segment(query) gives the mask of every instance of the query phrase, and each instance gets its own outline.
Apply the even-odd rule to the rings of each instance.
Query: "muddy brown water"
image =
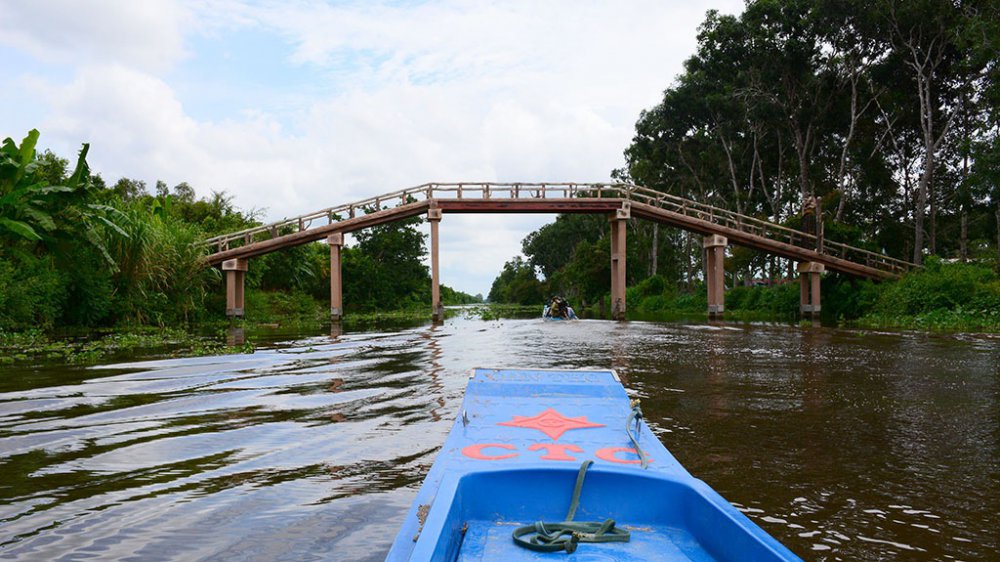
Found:
[[[985,335],[936,335],[774,325],[580,322],[547,324],[535,319],[491,321],[456,318],[439,327],[423,326],[341,334],[257,336],[258,351],[251,355],[145,361],[88,367],[0,368],[0,560],[381,560],[457,412],[470,368],[477,366],[610,367],[619,370],[630,393],[638,397],[654,430],[680,462],[806,560],[1000,560],[1000,337]]]

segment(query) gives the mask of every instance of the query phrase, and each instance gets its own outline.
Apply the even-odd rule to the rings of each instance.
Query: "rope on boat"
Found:
[[[631,534],[625,530],[616,528],[614,520],[608,519],[602,522],[574,522],[573,518],[579,505],[580,497],[587,469],[594,463],[589,459],[582,463],[578,473],[569,509],[565,521],[558,523],[544,523],[539,521],[531,525],[519,527],[513,531],[512,537],[516,545],[538,552],[555,552],[564,550],[568,553],[574,552],[579,542],[597,543],[610,542],[628,542]]]
[[[634,399],[631,403],[632,408],[626,422],[626,432],[633,445],[636,452],[640,459],[640,464],[641,468],[646,469],[649,464],[648,455],[640,447],[638,441],[638,437],[643,417],[639,399]],[[635,427],[635,435],[632,434],[631,427],[634,421]]]

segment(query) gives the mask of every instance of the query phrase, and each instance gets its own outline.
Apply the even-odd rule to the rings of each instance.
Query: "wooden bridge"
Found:
[[[802,313],[816,316],[820,310],[820,277],[825,268],[869,279],[890,279],[918,266],[877,253],[820,238],[770,222],[630,184],[533,183],[430,183],[201,241],[208,249],[207,263],[226,272],[228,316],[243,316],[243,281],[249,258],[326,238],[331,250],[331,318],[339,321],[343,312],[340,255],[345,233],[425,214],[431,229],[432,306],[434,320],[444,318],[439,289],[439,226],[444,213],[587,213],[608,215],[611,225],[612,318],[624,319],[626,307],[625,296],[626,222],[634,216],[704,235],[705,274],[710,316],[720,316],[724,311],[724,247],[734,244],[760,250],[799,262]]]

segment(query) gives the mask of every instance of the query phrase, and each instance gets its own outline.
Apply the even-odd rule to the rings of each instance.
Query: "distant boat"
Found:
[[[633,561],[672,560],[764,562],[801,560],[702,482],[689,474],[650,431],[636,402],[632,404],[614,371],[561,371],[474,369],[468,385],[460,414],[410,509],[388,555],[387,561],[449,561],[606,560]]]
[[[551,313],[551,305],[544,305],[542,319],[549,321],[578,320],[578,318],[575,312],[572,308],[567,306],[566,310],[567,312],[566,316]]]

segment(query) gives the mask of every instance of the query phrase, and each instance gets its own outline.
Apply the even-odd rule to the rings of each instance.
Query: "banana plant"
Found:
[[[35,148],[39,135],[38,130],[31,130],[19,148],[10,137],[5,139],[0,149],[0,235],[16,238],[38,241],[42,240],[39,230],[46,231],[56,229],[52,216],[44,210],[44,200],[49,194],[55,192],[41,180],[36,180],[34,173],[37,167]]]
[[[83,144],[73,172],[61,185],[51,185],[37,174],[38,164],[36,148],[40,133],[33,128],[18,146],[11,138],[6,138],[0,147],[0,239],[47,242],[61,233],[72,237],[81,236],[97,249],[112,266],[113,262],[107,250],[103,230],[104,226],[122,235],[127,235],[112,218],[121,214],[116,208],[92,202],[90,171],[86,158],[90,144]]]

